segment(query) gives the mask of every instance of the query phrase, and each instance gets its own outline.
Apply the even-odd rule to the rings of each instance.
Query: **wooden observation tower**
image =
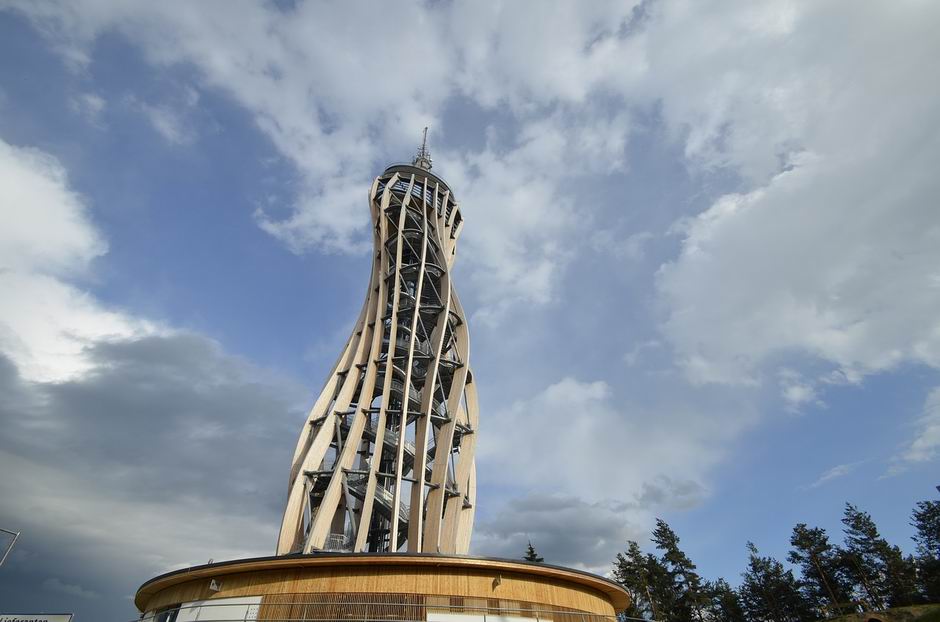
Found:
[[[467,553],[473,521],[475,498],[474,444],[478,417],[477,397],[470,366],[467,322],[450,275],[464,218],[449,185],[432,173],[426,137],[411,165],[392,165],[374,180],[369,195],[374,246],[369,285],[361,313],[301,432],[290,472],[289,493],[276,553],[323,551]]]
[[[449,186],[432,172],[425,127],[424,141],[412,163],[390,166],[373,182],[369,195],[374,247],[365,302],[352,332],[302,428],[290,469],[288,496],[275,556],[227,561],[178,570],[150,579],[139,588],[134,601],[146,622],[346,621],[379,622],[617,622],[616,613],[628,607],[629,597],[620,585],[590,573],[539,563],[468,556],[476,499],[474,452],[478,419],[477,393],[469,362],[469,337],[466,317],[450,278],[464,217]]]

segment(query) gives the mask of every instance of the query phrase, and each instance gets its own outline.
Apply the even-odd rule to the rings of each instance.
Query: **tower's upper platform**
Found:
[[[380,186],[384,187],[384,183],[392,176],[397,173],[400,179],[401,191],[403,191],[407,185],[406,179],[414,175],[416,183],[411,190],[419,200],[422,194],[426,194],[426,200],[431,204],[434,184],[438,184],[438,203],[435,207],[444,213],[448,222],[452,224],[449,235],[455,240],[459,235],[463,225],[463,219],[458,203],[449,186],[442,178],[430,171],[430,156],[425,156],[428,163],[428,168],[419,165],[422,157],[421,150],[414,163],[410,164],[401,163],[388,166],[379,177]],[[446,206],[442,203],[446,196]]]
[[[450,191],[448,184],[440,177],[429,170],[410,164],[401,163],[388,166],[384,171],[382,175],[383,176],[397,172],[404,175],[408,175],[413,174],[417,177],[423,177],[430,181],[439,183],[442,191]]]

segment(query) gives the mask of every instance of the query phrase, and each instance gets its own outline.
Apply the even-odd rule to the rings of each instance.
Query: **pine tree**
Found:
[[[818,528],[810,528],[804,523],[799,523],[794,528],[790,541],[792,547],[787,560],[800,567],[802,578],[802,586],[807,598],[817,612],[822,617],[847,613],[853,609],[850,584],[843,571],[840,552],[830,544],[825,530]]]
[[[749,560],[747,569],[742,575],[742,584],[739,590],[741,602],[747,618],[751,622],[807,622],[817,619],[814,611],[799,588],[799,584],[790,570],[785,570],[782,564],[772,557],[762,557],[753,543],[748,542]]]
[[[544,562],[544,558],[538,555],[530,540],[528,543],[527,550],[523,558],[525,560],[531,562],[537,562],[539,563]]]
[[[912,539],[916,542],[916,562],[917,584],[923,598],[929,602],[940,602],[940,501],[922,501],[917,503],[916,507],[913,512],[911,525],[915,527],[916,532]]]
[[[704,590],[708,597],[709,602],[706,608],[709,620],[713,622],[747,622],[742,602],[738,592],[727,583],[723,578],[719,578],[716,582],[705,582]]]
[[[666,567],[662,561],[653,554],[647,554],[646,561],[652,602],[655,603],[655,609],[654,620],[688,620],[687,612],[680,605],[680,594],[676,588],[674,576]],[[684,613],[687,617],[681,617]]]
[[[859,592],[863,594],[871,607],[879,609],[912,605],[916,601],[914,568],[909,559],[905,559],[900,549],[889,544],[879,533],[877,527],[869,514],[860,510],[854,505],[847,503],[842,521],[845,526],[844,568],[848,577],[858,586]]]
[[[702,587],[702,581],[696,570],[696,566],[679,547],[679,538],[663,519],[657,519],[652,538],[658,550],[663,551],[662,562],[669,575],[676,597],[675,619],[686,620],[697,619],[704,622],[703,609],[707,599]]]
[[[658,563],[655,557],[649,556],[642,552],[637,542],[629,541],[626,553],[618,553],[614,565],[614,577],[629,592],[631,599],[631,606],[625,613],[626,617],[657,619],[659,609],[653,598],[653,590],[651,584],[651,576],[656,573],[651,571],[651,560]]]
[[[884,585],[880,579],[883,575],[883,569],[875,552],[875,539],[879,537],[873,521],[868,520],[868,515],[858,511],[856,507],[847,502],[842,522],[845,526],[845,548],[843,552],[844,567],[847,574],[872,609],[883,609],[886,605]]]
[[[922,501],[917,504],[912,516],[912,521],[911,525],[915,527],[916,533],[912,538],[916,544],[917,557],[923,557],[930,556],[934,558],[940,558],[940,501]]]

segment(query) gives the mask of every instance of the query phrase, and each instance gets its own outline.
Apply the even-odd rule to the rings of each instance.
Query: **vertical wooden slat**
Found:
[[[428,222],[426,194],[426,179],[422,185],[421,217],[422,223],[422,237],[418,272],[414,296],[415,301],[412,314],[404,380],[403,385],[402,411],[399,426],[399,430],[395,472],[395,484],[392,508],[392,528],[389,551],[394,552],[398,550],[398,544],[400,509],[402,494],[402,483],[404,455],[409,412],[409,399],[412,383],[412,377],[414,365],[414,352],[417,335],[417,328],[420,320],[421,306],[426,269],[426,262],[428,238]]]
[[[397,237],[394,288],[389,333],[389,343],[385,363],[382,399],[376,430],[375,450],[371,462],[359,531],[356,544],[356,550],[361,550],[365,546],[371,521],[375,497],[378,470],[384,445],[387,411],[394,372],[394,355],[397,339],[398,322],[397,317],[400,304],[400,294],[401,264],[403,244],[403,230],[415,176],[412,175],[404,197],[402,198],[396,232]],[[392,188],[399,178],[397,174],[387,183],[386,192],[390,195]],[[384,206],[379,217],[384,218],[390,199],[383,197]],[[382,316],[384,316],[385,303],[383,301]],[[403,400],[407,400],[407,395],[403,395]]]
[[[320,504],[316,519],[311,528],[310,547],[322,547],[330,529],[331,517],[335,515],[341,494],[346,484],[345,470],[351,468],[361,442],[363,430],[370,416],[367,410],[371,403],[378,369],[378,359],[381,353],[384,334],[384,328],[381,324],[386,298],[386,281],[383,277],[385,266],[387,261],[385,248],[381,241],[384,235],[379,234],[378,239],[380,249],[374,257],[372,282],[378,284],[370,290],[366,330],[371,340],[371,345],[366,356],[358,363],[365,366],[366,370],[356,402],[357,406],[350,427],[349,433],[334,465],[332,476]],[[352,519],[357,540],[359,525]],[[386,231],[384,225],[380,232]]]

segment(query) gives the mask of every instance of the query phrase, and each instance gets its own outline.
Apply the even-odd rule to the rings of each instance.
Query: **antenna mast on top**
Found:
[[[417,166],[425,170],[430,170],[432,166],[432,162],[427,145],[428,126],[423,129],[423,141],[413,161],[413,165]]]

